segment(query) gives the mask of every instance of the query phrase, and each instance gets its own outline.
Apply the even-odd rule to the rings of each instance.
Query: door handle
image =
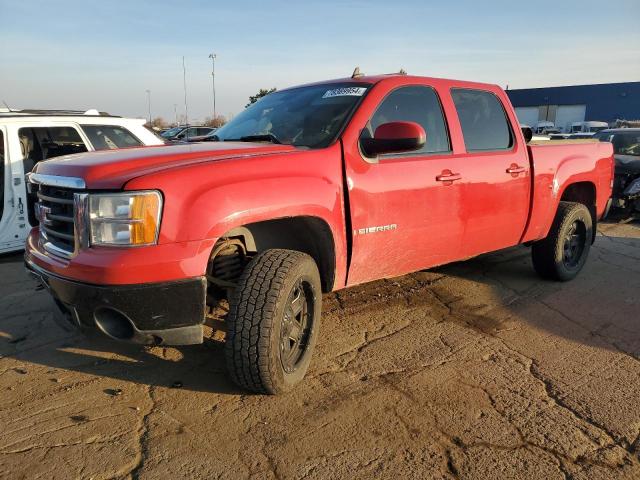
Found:
[[[461,179],[463,177],[458,173],[453,173],[448,170],[444,170],[440,175],[436,176],[436,180],[442,182],[451,182],[456,181]]]
[[[506,173],[512,174],[516,174],[522,173],[526,171],[526,168],[520,166],[516,164],[512,164],[509,168],[506,169]]]

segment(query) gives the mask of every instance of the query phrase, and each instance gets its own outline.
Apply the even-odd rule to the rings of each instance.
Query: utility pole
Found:
[[[213,107],[213,120],[217,119],[216,118],[216,105],[215,84],[215,64],[216,54],[212,53],[208,55],[210,56],[208,57],[212,59],[212,85]]]
[[[146,91],[148,99],[148,117],[149,125],[151,125],[151,92],[148,88]]]
[[[185,116],[185,122],[187,126],[189,124],[188,119],[188,111],[187,96],[186,77],[186,73],[185,58],[183,55],[182,59],[183,67],[183,82],[184,94]]]
[[[177,109],[177,104],[174,104],[174,111],[175,121],[175,125],[178,126],[178,122]]]

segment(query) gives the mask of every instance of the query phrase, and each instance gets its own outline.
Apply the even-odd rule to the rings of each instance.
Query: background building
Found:
[[[627,120],[640,120],[640,82],[619,83],[525,89],[508,90],[507,92],[515,108],[520,123],[534,127],[538,121],[549,121],[554,123],[556,127],[567,131],[572,122],[593,121],[603,121],[612,124],[618,119]]]

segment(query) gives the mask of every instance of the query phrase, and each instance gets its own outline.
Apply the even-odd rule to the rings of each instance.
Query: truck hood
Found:
[[[34,171],[40,174],[82,178],[89,189],[120,189],[131,179],[158,171],[200,163],[293,152],[298,148],[288,145],[276,145],[265,143],[231,142],[211,142],[204,144],[189,144],[165,146],[153,146],[83,153],[59,157],[38,163]]]

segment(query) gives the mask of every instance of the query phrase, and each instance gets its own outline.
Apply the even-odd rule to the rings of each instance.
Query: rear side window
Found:
[[[510,149],[513,145],[513,136],[503,107],[497,96],[489,92],[470,89],[453,89],[451,93],[460,121],[467,151],[489,151]]]
[[[82,126],[92,144],[96,150],[102,150],[141,146],[143,144],[125,128],[118,126],[92,126]]]
[[[615,155],[616,154],[640,156],[640,131],[633,132],[617,133],[609,136],[610,140],[606,139],[606,141],[610,141],[613,145]]]
[[[399,121],[409,121],[419,123],[424,129],[427,136],[426,144],[422,149],[405,154],[394,154],[381,156],[386,157],[442,153],[450,152],[450,144],[441,106],[436,93],[432,88],[424,86],[408,86],[399,88],[390,93],[382,102],[371,119],[369,135],[373,134],[377,127],[385,123]]]

